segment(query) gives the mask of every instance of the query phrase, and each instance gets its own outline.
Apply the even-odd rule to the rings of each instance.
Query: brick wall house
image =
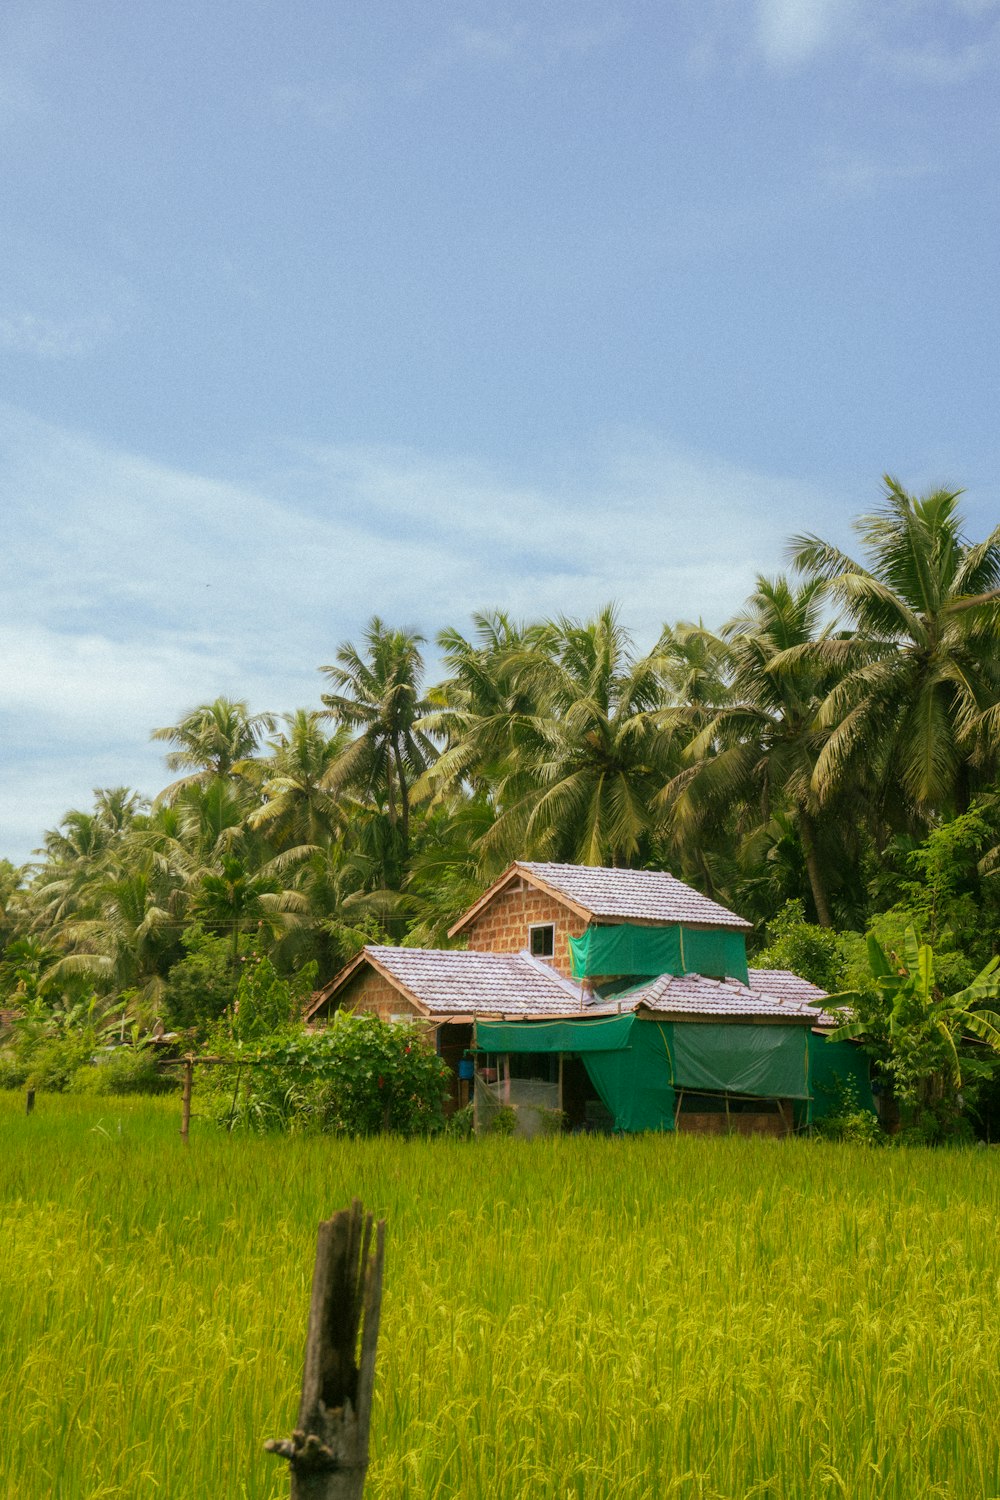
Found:
[[[581,936],[588,926],[587,921],[553,896],[535,888],[519,878],[496,893],[486,905],[461,928],[469,949],[489,953],[509,953],[530,952],[532,927],[552,925],[554,929],[553,953],[549,961],[557,972],[568,978],[572,976],[568,938]]]

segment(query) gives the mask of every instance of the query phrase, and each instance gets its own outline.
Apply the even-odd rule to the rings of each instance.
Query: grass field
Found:
[[[264,1438],[290,1432],[297,1404],[316,1222],[356,1194],[388,1220],[387,1285],[366,1498],[502,1500],[804,1497],[997,1499],[1000,1485],[1000,1152],[874,1152],[812,1143],[693,1138],[494,1140],[469,1143],[227,1138],[196,1118],[187,1151],[178,1139],[178,1103],[43,1098],[29,1120],[19,1096],[0,1096],[0,1496],[26,1500],[157,1496],[199,1500],[287,1496],[286,1467],[261,1451]]]

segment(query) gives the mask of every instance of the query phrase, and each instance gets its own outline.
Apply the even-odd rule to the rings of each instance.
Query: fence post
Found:
[[[184,1075],[182,1099],[182,1118],[180,1133],[183,1141],[188,1144],[189,1132],[194,1061],[193,1056],[189,1055],[184,1058]]]
[[[30,1116],[33,1112],[35,1105],[35,1088],[28,1088],[26,1094],[26,1114]]]
[[[291,1473],[291,1500],[362,1500],[368,1460],[368,1442],[383,1282],[385,1220],[378,1222],[372,1246],[373,1215],[363,1213],[360,1199],[354,1199],[351,1206],[319,1224],[299,1418],[291,1439],[266,1441],[267,1450],[289,1460]]]

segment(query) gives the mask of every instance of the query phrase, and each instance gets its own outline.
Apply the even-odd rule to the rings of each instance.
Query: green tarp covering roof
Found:
[[[735,978],[746,984],[748,979],[745,937],[742,932],[677,926],[656,927],[622,923],[608,926],[591,926],[578,938],[569,937],[573,974],[577,977],[614,976],[652,976],[693,973],[715,978]]]

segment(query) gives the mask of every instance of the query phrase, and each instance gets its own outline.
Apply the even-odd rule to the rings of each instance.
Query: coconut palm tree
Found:
[[[507,757],[495,793],[500,815],[480,843],[485,854],[565,858],[591,864],[636,865],[648,858],[659,819],[654,808],[655,797],[676,767],[674,738],[664,721],[661,682],[655,659],[634,657],[631,640],[610,604],[585,624],[562,617],[538,632],[516,666],[519,686],[537,706],[535,713],[514,722]]]
[[[188,772],[162,791],[156,801],[171,801],[185,788],[194,784],[203,785],[216,778],[224,779],[230,776],[239,762],[245,761],[254,755],[264,732],[274,731],[274,720],[270,714],[251,715],[247,702],[220,697],[210,703],[200,705],[184,716],[176,725],[153,729],[151,739],[177,745],[165,758],[168,769]]]
[[[427,696],[434,707],[421,723],[427,731],[445,740],[445,747],[415,789],[417,795],[451,796],[464,784],[481,793],[488,792],[504,772],[511,749],[540,712],[536,689],[537,674],[530,670],[536,649],[544,648],[549,634],[545,626],[525,626],[500,610],[473,615],[474,630],[471,639],[450,628],[440,632],[437,639],[449,676]]]
[[[922,498],[910,497],[893,477],[886,475],[884,504],[856,523],[870,566],[860,564],[836,547],[810,535],[792,541],[793,564],[818,583],[851,623],[851,632],[796,649],[832,674],[833,680],[819,714],[819,726],[828,732],[814,770],[814,789],[821,802],[856,779],[860,767],[876,766],[885,792],[900,782],[919,818],[925,821],[935,813],[964,810],[977,778],[984,783],[997,768],[997,729],[1000,719],[1000,526],[977,545],[966,541],[958,508],[959,493],[940,489]]]
[[[272,935],[279,934],[297,921],[308,905],[300,892],[284,887],[278,871],[271,865],[253,871],[235,854],[223,854],[215,868],[202,873],[194,890],[193,911],[209,927],[214,927],[230,933],[232,964],[236,966],[239,959],[239,942],[241,934],[253,928],[267,928]]]
[[[689,765],[667,787],[661,800],[673,810],[676,834],[685,844],[699,843],[704,826],[736,811],[733,833],[738,841],[770,822],[775,813],[788,811],[794,816],[818,921],[825,926],[833,925],[818,831],[822,813],[812,780],[823,739],[816,722],[818,710],[833,685],[832,669],[820,657],[794,654],[796,649],[827,639],[829,628],[822,625],[823,585],[815,579],[796,589],[784,578],[759,578],[744,614],[727,624],[723,633],[727,645],[730,700],[693,739],[685,752]]]
[[[342,804],[328,786],[331,773],[350,743],[350,731],[342,725],[330,736],[324,730],[325,713],[301,709],[283,717],[286,728],[270,746],[270,756],[244,766],[258,778],[261,803],[248,817],[249,827],[264,833],[282,848],[293,846],[322,846],[329,842],[342,820]]]
[[[409,845],[411,787],[436,755],[435,745],[418,723],[432,706],[421,695],[423,637],[413,632],[388,628],[376,615],[365,630],[362,651],[349,642],[338,651],[336,663],[320,668],[338,691],[321,695],[329,716],[358,734],[333,762],[325,776],[326,789],[334,795],[349,787],[384,806],[391,830],[398,839],[400,866],[405,869]]]

